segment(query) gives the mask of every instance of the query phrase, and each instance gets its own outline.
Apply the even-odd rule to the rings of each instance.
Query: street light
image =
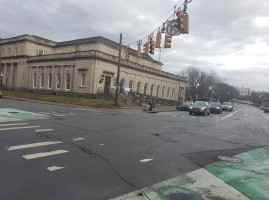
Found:
[[[198,100],[198,91],[199,83],[197,83],[196,88],[196,92],[197,92],[196,96],[196,100]]]

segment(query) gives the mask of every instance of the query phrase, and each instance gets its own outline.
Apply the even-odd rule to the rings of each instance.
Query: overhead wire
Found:
[[[170,12],[172,11],[170,10],[174,10],[173,14],[169,17],[166,20],[163,24],[164,24],[171,18],[174,16],[175,12],[176,9],[174,9],[178,6],[178,7],[177,11],[178,10],[182,7],[180,6],[184,5],[185,2],[181,3],[181,4],[179,7],[178,4],[179,5],[182,0],[180,0],[175,6],[159,18],[155,21],[144,31],[137,36],[138,38],[141,34],[142,35],[146,32],[154,25]],[[148,38],[149,35],[147,35],[142,38],[133,42],[129,43],[131,41],[126,42],[128,47],[129,46],[130,46],[137,43],[139,41],[141,41],[147,38]],[[153,33],[161,28],[159,27],[161,26],[158,27],[154,30],[150,33]],[[193,0],[190,0],[186,3],[189,3]]]

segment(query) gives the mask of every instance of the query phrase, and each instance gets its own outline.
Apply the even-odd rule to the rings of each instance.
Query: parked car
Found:
[[[210,108],[208,102],[201,101],[197,101],[190,107],[189,114],[192,115],[193,113],[196,114],[209,115],[210,113]]]
[[[222,113],[222,108],[220,103],[218,102],[211,102],[210,105],[210,113],[215,113],[219,114]]]
[[[180,106],[178,110],[183,111],[189,111],[190,110],[190,106],[194,105],[193,104],[193,102],[192,101],[188,101],[186,102]]]
[[[222,105],[222,110],[234,111],[233,110],[233,104],[230,102],[224,102]]]

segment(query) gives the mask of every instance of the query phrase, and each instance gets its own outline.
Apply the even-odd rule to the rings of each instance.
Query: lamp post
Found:
[[[196,88],[196,94],[197,92],[196,96],[196,100],[198,100],[198,91],[199,83],[197,83]]]

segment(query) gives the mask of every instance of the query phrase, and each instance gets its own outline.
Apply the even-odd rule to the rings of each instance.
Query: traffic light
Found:
[[[184,18],[183,19],[184,13],[182,11],[178,11],[176,14],[177,19],[176,20],[177,24],[176,27],[179,31],[179,32],[183,32],[183,28]]]
[[[161,43],[161,32],[158,32],[156,36],[156,39],[155,48],[162,48],[160,47]]]
[[[138,45],[137,54],[138,57],[141,57],[141,45]]]
[[[129,54],[127,50],[125,52],[125,59],[126,61],[129,60]]]
[[[154,41],[150,41],[149,43],[150,45],[149,50],[150,48],[149,52],[150,54],[154,54],[154,50],[155,46],[154,45]]]
[[[189,15],[186,13],[184,13],[183,18],[183,32],[184,34],[188,34],[189,32]]]
[[[171,48],[171,46],[172,36],[167,36],[165,37],[164,48]]]
[[[147,55],[148,55],[149,47],[149,42],[147,42],[143,45],[144,49],[143,47],[143,53]]]

